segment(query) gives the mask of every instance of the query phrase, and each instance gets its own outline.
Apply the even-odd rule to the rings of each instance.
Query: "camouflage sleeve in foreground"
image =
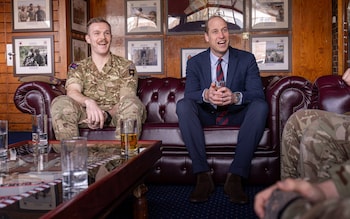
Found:
[[[332,177],[334,183],[336,187],[340,197],[350,197],[350,160],[345,163],[341,165],[337,166],[334,167],[330,169],[330,173]]]

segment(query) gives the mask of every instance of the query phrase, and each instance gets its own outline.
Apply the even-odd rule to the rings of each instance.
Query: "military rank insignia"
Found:
[[[71,69],[76,69],[79,65],[75,63],[71,63],[69,67]]]

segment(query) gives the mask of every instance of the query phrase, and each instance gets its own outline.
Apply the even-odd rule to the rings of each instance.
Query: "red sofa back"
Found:
[[[332,112],[341,113],[350,112],[350,87],[342,80],[341,76],[337,75],[329,75],[323,76],[318,78],[313,85],[312,105],[311,108],[319,109],[328,111]]]
[[[149,78],[145,78],[139,79],[137,94],[146,107],[147,111],[147,123],[177,123],[178,119],[176,113],[176,102],[184,97],[185,84],[186,80],[187,79],[183,78],[179,79],[170,77],[164,78],[159,78],[151,77]],[[276,76],[268,76],[266,77],[262,77],[262,82],[265,90],[268,85],[276,81],[282,77]]]

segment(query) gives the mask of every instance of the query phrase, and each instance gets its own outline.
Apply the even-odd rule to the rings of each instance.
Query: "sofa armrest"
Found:
[[[65,94],[65,90],[64,85],[65,81],[63,80],[55,84],[52,84],[40,81],[35,81],[22,83],[16,90],[14,96],[14,101],[15,105],[21,112],[33,115],[42,114],[48,114],[48,131],[49,139],[54,139],[54,136],[52,127],[51,122],[50,105],[53,99],[58,96]]]
[[[266,88],[266,99],[269,105],[269,114],[267,124],[271,131],[272,141],[272,145],[277,151],[280,149],[276,148],[280,143],[281,138],[283,129],[289,117],[295,112],[300,109],[308,108],[311,102],[312,88],[312,84],[306,79],[302,77],[296,76],[286,76],[271,84]]]
[[[324,110],[341,114],[346,112],[350,112],[350,87],[345,83],[340,75],[327,75],[318,77],[313,85],[313,89],[312,104],[311,108]]]

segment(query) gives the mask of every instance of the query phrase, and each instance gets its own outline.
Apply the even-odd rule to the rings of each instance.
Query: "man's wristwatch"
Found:
[[[240,103],[241,101],[241,97],[242,99],[241,94],[242,93],[236,92],[234,93],[236,97],[237,103]]]
[[[112,117],[108,111],[105,111],[105,112],[107,116],[106,121],[105,119],[104,125],[107,126],[111,123],[112,119]]]

